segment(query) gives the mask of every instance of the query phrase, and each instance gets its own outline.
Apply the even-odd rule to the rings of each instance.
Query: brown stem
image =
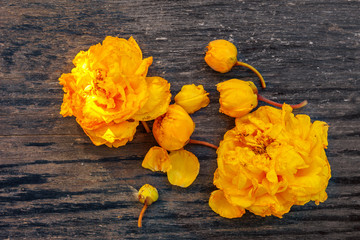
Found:
[[[141,228],[142,226],[142,219],[146,210],[148,206],[146,203],[145,203],[140,213],[138,220],[138,227]]]
[[[219,148],[215,145],[204,141],[190,139],[188,143],[189,144],[195,144],[207,146],[215,149],[215,150]]]
[[[147,121],[141,121],[141,122],[147,133],[150,133],[151,131],[147,123],[145,122]]]
[[[271,105],[278,107],[282,107],[282,104],[275,102],[264,97],[259,94],[257,94],[257,99],[260,101],[262,101]],[[298,104],[294,105],[290,105],[293,109],[297,109],[303,107],[308,104],[307,100],[304,100],[304,101]]]
[[[238,62],[234,65],[241,66],[243,66],[248,68],[254,72],[260,79],[260,80],[262,87],[262,88],[266,88],[266,84],[264,79],[260,73],[253,67],[250,65],[243,62],[237,61]]]

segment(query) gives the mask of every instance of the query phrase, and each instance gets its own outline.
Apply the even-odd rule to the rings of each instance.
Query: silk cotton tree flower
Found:
[[[74,67],[70,73],[62,74],[59,79],[60,83],[63,87],[64,95],[60,113],[64,116],[75,116],[76,120],[95,145],[100,145],[105,144],[110,147],[118,147],[123,145],[132,140],[140,121],[154,119],[167,111],[167,107],[170,101],[169,85],[164,79],[156,78],[146,78],[148,68],[152,63],[152,57],[143,59],[142,52],[135,40],[131,36],[128,40],[121,38],[107,36],[103,42],[90,47],[88,51],[80,51],[73,60]],[[158,98],[153,98],[155,94]]]
[[[184,85],[181,90],[175,97],[174,99],[176,104],[180,105],[181,106],[190,114],[191,114],[208,105],[210,101],[208,95],[210,94],[205,91],[203,86],[201,85],[196,86],[195,84],[190,84],[192,85]]]
[[[167,112],[163,115],[155,119],[153,126],[153,134],[156,140],[160,146],[169,151],[176,150],[183,148],[188,142],[195,128],[195,124],[192,119],[186,111],[180,106],[176,104],[169,105],[169,107]]]
[[[226,40],[222,39],[218,39],[210,42],[207,47],[207,51],[204,59],[207,64],[214,70],[221,73],[225,73],[230,71],[234,66],[242,66],[248,68],[256,74],[259,78],[261,82],[262,87],[265,88],[266,84],[262,76],[255,68],[248,64],[241,62],[237,60],[237,49],[234,44]]]
[[[155,119],[152,130],[153,131],[153,135],[159,145],[163,148],[169,151],[179,150],[189,143],[202,145],[217,149],[217,146],[213,144],[204,141],[191,139],[190,138],[195,129],[195,124],[190,116],[180,105],[176,104],[169,105],[169,107],[167,112],[161,116]]]
[[[217,84],[217,90],[219,91],[220,95],[219,101],[220,105],[220,112],[232,117],[241,117],[252,111],[258,104],[258,99],[274,106],[281,107],[282,105],[271,100],[267,99],[259,94],[257,89],[254,83],[250,81],[245,81],[237,79],[231,79]],[[291,105],[292,109],[300,108],[306,105],[307,101],[306,100],[296,105]]]
[[[142,227],[142,219],[147,208],[149,206],[156,201],[157,201],[159,196],[156,188],[149,184],[144,184],[139,190],[137,194],[137,195],[139,202],[143,203],[144,205],[140,213],[138,220],[138,227]]]
[[[241,217],[247,210],[257,215],[264,216],[274,215],[281,218],[284,214],[289,212],[293,205],[303,205],[310,201],[314,201],[318,204],[325,201],[327,197],[326,190],[331,174],[330,166],[325,153],[328,144],[327,139],[328,124],[319,120],[312,123],[309,116],[301,114],[294,116],[290,105],[284,104],[281,110],[268,106],[264,106],[255,111],[240,118],[236,118],[236,126],[225,134],[217,152],[217,159],[218,167],[214,174],[214,184],[218,189],[211,194],[209,204],[213,211],[226,218],[234,218]]]

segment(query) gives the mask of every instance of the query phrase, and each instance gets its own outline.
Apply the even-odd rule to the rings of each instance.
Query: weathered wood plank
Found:
[[[360,237],[360,142],[359,137],[360,101],[359,90],[360,30],[359,1],[322,0],[312,1],[237,1],[203,0],[181,1],[122,0],[74,1],[13,1],[0,2],[0,239],[172,239],[225,239],[242,238],[301,239],[305,238],[352,239]],[[134,35],[146,57],[153,56],[155,60],[149,70],[149,76],[162,76],[170,82],[173,96],[186,84],[202,84],[210,94],[211,105],[192,115],[197,126],[192,137],[218,144],[226,131],[234,126],[234,119],[219,113],[217,83],[232,78],[254,81],[258,87],[259,81],[252,72],[238,67],[225,74],[216,73],[207,66],[203,59],[206,45],[210,40],[222,38],[232,41],[237,45],[240,59],[253,65],[263,74],[268,86],[266,90],[259,89],[264,96],[276,101],[294,104],[306,99],[310,104],[294,113],[307,114],[314,120],[326,121],[330,126],[327,154],[333,172],[327,191],[330,199],[318,206],[313,203],[293,207],[291,212],[281,219],[274,217],[262,218],[249,213],[238,219],[225,219],[212,212],[207,203],[210,194],[215,188],[211,182],[216,166],[216,151],[199,146],[185,146],[199,157],[201,167],[199,175],[193,185],[186,189],[170,186],[165,175],[141,168],[141,161],[148,149],[157,143],[139,124],[134,140],[125,146],[117,149],[94,146],[73,118],[62,118],[59,113],[63,94],[58,79],[62,73],[71,71],[73,58],[79,52],[103,40],[108,35],[127,38]],[[160,192],[160,200],[147,210],[142,229],[137,228],[137,217],[142,207],[132,196],[133,191],[146,183],[154,184]]]

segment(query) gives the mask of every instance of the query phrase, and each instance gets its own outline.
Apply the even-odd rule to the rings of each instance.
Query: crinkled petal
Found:
[[[156,146],[155,146],[151,148],[150,149],[145,156],[145,157],[142,163],[142,167],[149,169],[153,171],[158,171],[167,172],[171,167],[170,159],[169,156],[168,152],[164,149],[160,147]]]
[[[221,216],[227,218],[238,218],[242,216],[245,212],[245,209],[237,206],[235,206],[228,202],[228,201],[224,195],[223,191],[219,190],[214,190],[211,194],[209,201],[209,205],[213,211],[220,215]]]
[[[104,124],[99,127],[95,129],[89,130],[84,128],[85,133],[89,136],[93,143],[97,146],[105,144],[109,147],[117,147],[125,145],[127,142],[132,140],[139,122],[135,121],[132,122],[126,121],[118,123],[113,122],[109,124]]]
[[[168,81],[160,77],[147,77],[146,79],[148,88],[149,96],[147,101],[143,107],[138,111],[136,113],[132,118],[139,121],[147,121],[152,120],[166,113],[168,109],[170,101],[171,101],[170,84]]]

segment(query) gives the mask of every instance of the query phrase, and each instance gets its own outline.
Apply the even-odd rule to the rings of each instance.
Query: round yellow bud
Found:
[[[176,103],[177,104],[184,108],[187,112],[187,113],[191,114],[203,107],[206,107],[209,103],[210,101],[208,97],[208,94],[204,89],[202,85],[194,86],[196,85],[192,84],[190,85],[184,85],[181,90],[175,97],[174,99]]]
[[[221,39],[217,40],[215,40],[209,43],[207,47],[208,51],[206,52],[205,59],[206,62],[212,69],[221,73],[225,73],[231,70],[233,66],[237,63],[237,49],[234,44],[228,41]]]
[[[151,205],[154,202],[158,200],[158,192],[156,188],[148,184],[144,184],[139,190],[138,194],[138,198],[140,202],[147,205]]]
[[[160,146],[169,151],[181,149],[188,141],[195,128],[195,124],[187,112],[180,106],[175,104],[169,106],[168,111],[163,115],[155,119],[153,126],[153,134],[156,140]]]
[[[220,112],[232,117],[239,117],[243,116],[248,113],[257,106],[258,102],[257,97],[257,89],[253,82],[236,79],[231,79],[218,84],[217,85],[217,89],[220,93],[220,100],[219,98],[220,106]]]

